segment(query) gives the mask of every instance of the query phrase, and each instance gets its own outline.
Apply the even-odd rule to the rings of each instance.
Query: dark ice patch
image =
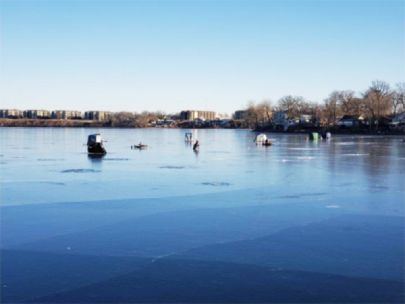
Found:
[[[56,185],[61,186],[65,186],[65,183],[61,182],[44,181],[43,181],[39,182],[39,183],[43,184]]]
[[[130,159],[128,158],[105,158],[102,160],[107,161],[127,161]]]
[[[385,186],[371,186],[373,187],[369,187],[369,191],[372,192],[381,192],[389,190],[389,187]]]
[[[224,182],[202,182],[201,184],[205,186],[212,186],[217,187],[226,186],[230,186],[231,184],[232,183]]]
[[[37,161],[45,162],[48,161],[61,161],[65,159],[62,158],[38,158]]]
[[[300,195],[283,195],[285,196],[280,196],[277,198],[290,199],[297,199],[301,197]]]
[[[183,169],[186,167],[182,166],[176,166],[169,165],[165,166],[161,166],[158,168],[163,169]]]
[[[328,194],[329,193],[321,192],[316,192],[312,193],[302,193],[287,195],[283,195],[276,198],[292,199],[295,199],[303,197],[320,196],[324,196]]]
[[[89,169],[65,169],[67,170],[62,170],[61,173],[94,173],[101,172],[101,170]]]
[[[341,183],[336,186],[340,187],[345,187],[353,185],[353,183],[347,182],[343,183]]]
[[[219,150],[213,150],[211,151],[207,151],[207,153],[214,154],[228,154],[232,153],[230,151],[226,151],[222,150],[223,151]]]

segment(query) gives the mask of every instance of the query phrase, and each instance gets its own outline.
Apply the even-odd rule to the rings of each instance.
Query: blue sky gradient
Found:
[[[405,80],[405,1],[370,1],[366,0],[342,1],[325,0],[311,1],[219,0],[160,1],[34,0],[2,0],[0,4],[0,38],[1,46],[0,101],[3,108],[29,108],[130,111],[155,110],[174,112],[187,108],[212,110],[229,113],[246,105],[248,101],[276,100],[287,94],[300,95],[312,101],[321,102],[334,89],[352,89],[358,92],[365,90],[373,79],[381,79],[393,84]]]

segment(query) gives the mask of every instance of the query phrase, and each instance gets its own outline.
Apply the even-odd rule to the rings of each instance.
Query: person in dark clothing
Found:
[[[193,146],[193,150],[196,151],[199,147],[199,141],[197,140]]]

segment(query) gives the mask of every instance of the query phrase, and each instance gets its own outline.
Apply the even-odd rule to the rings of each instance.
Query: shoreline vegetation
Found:
[[[304,126],[292,128],[285,130],[278,129],[273,126],[258,126],[254,128],[250,128],[239,121],[232,121],[227,126],[209,125],[197,125],[192,126],[187,122],[181,122],[173,124],[169,126],[155,126],[151,125],[141,126],[112,125],[110,121],[76,120],[50,119],[14,119],[0,118],[0,127],[6,127],[49,128],[121,128],[125,129],[132,128],[159,128],[182,129],[187,129],[191,128],[196,129],[250,129],[257,132],[285,133],[288,134],[298,134],[302,133],[327,131],[336,134],[370,135],[405,135],[404,130],[398,129],[382,128],[378,129],[362,127],[356,127],[350,128],[335,126],[331,127],[311,126]]]

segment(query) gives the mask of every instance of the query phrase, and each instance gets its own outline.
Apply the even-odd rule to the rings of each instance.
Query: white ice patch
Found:
[[[338,205],[328,205],[324,207],[328,208],[340,208],[340,206]]]
[[[310,160],[315,159],[315,157],[309,156],[305,156],[301,157],[297,157],[297,159],[302,160]]]
[[[309,150],[307,151],[314,150],[319,150],[319,148],[287,148],[290,150],[302,150],[304,151]]]
[[[352,145],[356,144],[356,142],[337,142],[336,145]]]
[[[285,163],[288,162],[292,162],[295,160],[289,159],[282,159],[278,161]]]
[[[343,156],[350,156],[354,157],[367,156],[370,154],[368,153],[349,153],[345,154],[340,154]]]

